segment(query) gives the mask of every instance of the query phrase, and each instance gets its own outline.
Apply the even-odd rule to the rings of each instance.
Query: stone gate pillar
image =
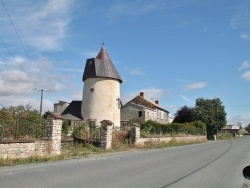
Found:
[[[112,140],[113,124],[110,120],[104,120],[100,122],[101,124],[101,147],[105,149],[106,150],[111,148]]]
[[[50,142],[51,140],[51,144],[49,144],[48,149],[50,154],[53,155],[60,155],[61,153],[61,137],[62,125],[63,119],[61,115],[57,113],[52,113],[48,115],[46,121],[46,139],[47,137]]]
[[[133,123],[131,127],[131,133],[130,131],[131,135],[130,133],[132,143],[136,144],[139,140],[140,138],[140,125],[136,123]]]

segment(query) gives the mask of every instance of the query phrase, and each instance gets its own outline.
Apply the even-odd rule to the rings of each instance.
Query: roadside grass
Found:
[[[222,133],[218,134],[218,138],[216,139],[221,140],[228,140],[241,138],[243,135],[244,134],[237,134],[234,138],[233,135],[231,133],[225,132],[227,133]]]
[[[94,156],[103,155],[108,153],[125,152],[135,150],[145,150],[159,148],[163,148],[177,146],[182,146],[192,144],[194,144],[203,143],[207,141],[200,141],[198,140],[190,142],[178,142],[174,139],[171,140],[171,141],[167,143],[163,142],[157,143],[159,142],[153,142],[149,141],[143,145],[136,145],[132,144],[127,141],[117,142],[112,147],[112,149],[107,150],[88,144],[82,145],[84,144],[68,143],[67,143],[63,145],[62,144],[61,155],[55,156],[34,156],[26,158],[8,159],[10,158],[4,159],[0,159],[0,166],[11,166],[25,164],[38,163],[49,162],[53,162],[57,161],[64,160],[79,158],[84,158]]]

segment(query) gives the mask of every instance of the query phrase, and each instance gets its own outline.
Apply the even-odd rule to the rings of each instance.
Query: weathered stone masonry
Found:
[[[0,158],[24,158],[32,156],[58,155],[62,152],[60,152],[61,148],[61,135],[62,119],[60,115],[58,114],[53,113],[48,116],[46,126],[46,140],[40,141],[32,141],[28,143],[10,143],[0,144]]]
[[[101,123],[101,147],[104,149],[109,149],[111,148],[112,140],[112,135],[113,129],[112,124],[110,124],[105,120],[104,119]]]
[[[205,141],[207,140],[206,135],[202,136],[192,136],[194,135],[187,136],[183,136],[169,137],[151,138],[140,138],[140,125],[135,123],[134,123],[131,128],[131,139],[133,143],[139,145],[143,145],[148,142],[153,142],[157,143],[162,142],[168,143],[169,142],[173,139],[178,142],[184,142],[201,141]]]

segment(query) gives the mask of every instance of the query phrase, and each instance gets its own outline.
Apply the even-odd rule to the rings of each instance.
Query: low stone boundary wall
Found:
[[[53,113],[48,116],[46,126],[46,137],[47,139],[42,141],[26,142],[21,143],[19,140],[17,143],[11,142],[6,142],[2,144],[0,144],[0,158],[6,159],[7,158],[13,159],[14,158],[26,158],[32,156],[36,156],[55,155],[59,155],[61,152],[61,137],[62,121],[62,117],[58,114]]]
[[[207,139],[206,135],[202,136],[181,136],[171,137],[153,138],[140,138],[140,125],[135,123],[134,123],[132,127],[131,128],[131,139],[134,144],[143,145],[148,142],[153,142],[158,143],[163,142],[167,143],[174,139],[175,141],[180,142],[185,142],[202,141],[206,141]]]
[[[175,140],[177,142],[186,142],[201,141],[205,141],[207,140],[206,136],[182,136],[178,137],[171,137],[155,138],[140,138],[134,143],[140,145],[144,145],[145,143],[150,142],[158,143],[163,142],[167,143],[173,140]]]
[[[25,158],[31,156],[43,156],[48,153],[49,146],[49,142],[47,141],[36,141],[38,142],[28,143],[12,143],[0,144],[0,157],[5,159],[8,158]]]

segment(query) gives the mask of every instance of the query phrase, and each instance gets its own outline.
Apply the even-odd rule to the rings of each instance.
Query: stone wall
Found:
[[[135,105],[131,103],[130,103],[128,104],[127,104],[121,107],[121,120],[124,121],[130,121],[132,119],[141,118],[144,123],[145,120],[145,113],[144,111],[143,113],[143,109],[141,106]],[[139,115],[139,111],[142,111],[142,115],[140,118]]]
[[[135,122],[131,128],[131,139],[134,144],[143,145],[148,142],[154,142],[156,143],[163,142],[167,143],[174,139],[175,141],[180,142],[185,142],[202,141],[206,141],[207,139],[206,135],[202,136],[182,136],[170,137],[152,138],[140,138],[140,126],[137,124]]]
[[[102,120],[101,127],[101,147],[104,149],[110,149],[112,145],[112,133],[113,131],[112,124],[108,124],[105,120],[103,122]]]
[[[17,143],[8,143],[0,144],[0,158],[5,158],[3,159],[10,158],[24,158],[32,156],[58,155],[60,154],[61,146],[61,131],[62,123],[61,116],[58,114],[53,113],[52,115],[49,115],[47,120],[46,127],[46,140],[40,141],[34,141],[21,143],[20,141]]]

